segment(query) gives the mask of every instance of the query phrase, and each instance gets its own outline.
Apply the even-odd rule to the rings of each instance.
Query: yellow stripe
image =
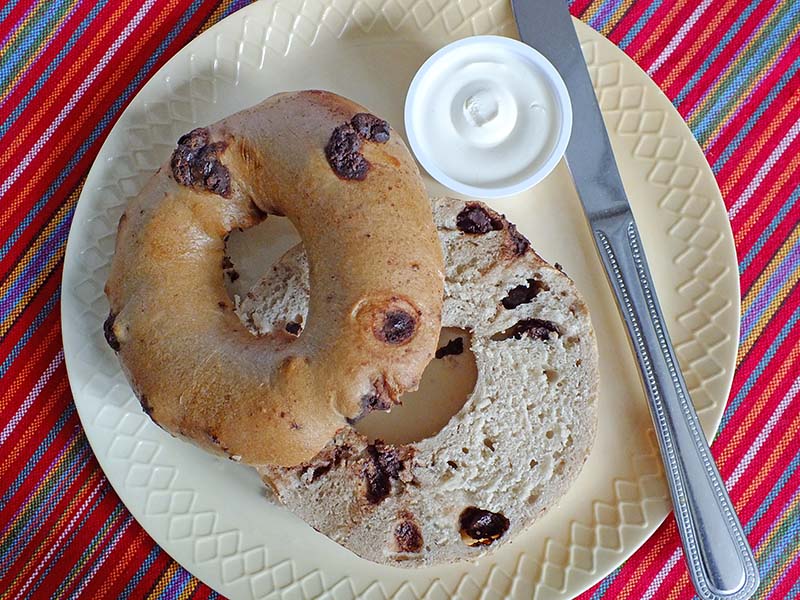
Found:
[[[43,117],[52,107],[56,101],[66,104],[66,99],[60,97],[63,91],[73,78],[79,75],[88,59],[101,42],[109,46],[104,38],[120,19],[125,10],[129,7],[130,2],[121,2],[112,15],[102,23],[100,30],[85,43],[84,48],[80,55],[70,62],[69,68],[59,73],[54,87],[45,97],[38,109],[26,122],[24,127],[13,139],[8,141],[7,147],[13,148],[25,146],[24,139],[36,128]],[[6,210],[0,213],[0,227],[4,224],[11,216],[18,205],[24,200],[19,194],[11,204],[11,210]],[[0,155],[0,171],[10,159],[13,153],[5,152]],[[33,146],[30,142],[27,146]]]
[[[9,48],[13,48],[15,46],[17,41],[31,21],[39,18],[42,8],[46,8],[47,2],[39,2],[23,21],[8,41],[0,49],[0,54],[5,54]]]
[[[748,43],[733,56],[729,65],[713,85],[705,94],[702,100],[693,111],[687,122],[691,128],[700,117],[704,114],[703,111],[706,105],[714,99],[719,88],[725,84],[734,70],[740,67],[739,57],[746,55],[749,50],[755,45],[760,42],[764,33],[772,31],[772,23],[782,15],[781,8],[782,1],[777,8],[755,33]]]
[[[218,22],[229,8],[231,5],[233,0],[225,0],[216,7],[206,21],[202,26],[200,30],[200,34],[206,30]]]
[[[656,556],[664,549],[667,544],[677,532],[674,522],[668,525],[665,534],[658,536],[657,540],[644,556],[643,555],[633,574],[629,577],[621,590],[617,594],[616,600],[625,600],[629,599],[634,587],[640,583],[641,578],[647,569],[653,566]]]
[[[618,24],[620,20],[633,4],[635,0],[624,0],[614,12],[606,24],[602,27],[601,32],[603,35],[608,36],[615,26]]]
[[[159,598],[166,588],[169,582],[174,576],[178,569],[178,565],[176,562],[172,561],[170,565],[160,578],[154,587],[150,591],[147,597],[147,600],[158,600]]]
[[[654,45],[664,34],[667,29],[677,17],[678,13],[687,5],[687,0],[679,0],[667,13],[666,17],[658,23],[656,27],[650,34],[644,43],[636,51],[633,56],[634,60],[639,61],[643,59],[644,55],[652,49]]]
[[[737,245],[741,243],[749,233],[763,214],[775,199],[778,193],[792,176],[796,173],[798,168],[800,168],[800,152],[793,155],[789,162],[778,176],[773,182],[768,191],[762,195],[759,203],[748,216],[746,221],[738,228],[734,238]],[[774,177],[774,170],[770,175]]]
[[[727,126],[732,115],[739,111],[742,105],[748,100],[753,89],[762,81],[762,77],[754,77],[748,87],[743,91],[736,90],[737,100],[720,119],[718,123],[715,127],[706,137],[703,145],[705,150],[717,136],[723,127]],[[800,24],[799,22],[785,38],[781,45],[774,53],[771,59],[766,65],[759,67],[759,74],[766,73],[772,69],[772,68],[781,57],[781,55],[792,39],[800,30]]]
[[[735,430],[731,439],[723,449],[716,461],[721,471],[726,465],[745,438],[754,439],[756,432],[749,431],[753,424],[761,414],[776,389],[793,367],[794,363],[800,356],[800,337],[790,352],[773,374],[769,382],[746,414],[745,418]]]
[[[765,552],[769,549],[770,544],[777,535],[789,514],[793,512],[800,504],[800,495],[797,495],[784,511],[784,517],[776,521],[767,535],[759,544],[755,551],[756,558],[761,558]]]
[[[58,28],[72,15],[70,14],[79,0],[73,0],[71,5],[66,8],[61,18],[57,23],[53,24],[44,38],[31,54],[30,58],[20,67],[16,71],[14,77],[0,93],[0,102],[4,101],[6,97],[10,94],[16,84],[23,76],[34,61],[38,58],[41,51],[53,38],[57,33]]]
[[[697,59],[697,53],[700,47],[713,36],[719,39],[719,33],[717,29],[720,24],[739,0],[728,0],[719,10],[708,24],[704,28],[700,35],[682,55],[675,65],[666,75],[664,79],[664,83],[661,87],[665,90],[671,86],[676,81],[678,77],[691,62]]]
[[[794,419],[786,428],[780,441],[775,444],[772,451],[769,456],[765,461],[761,462],[759,471],[751,481],[740,498],[739,506],[743,506],[749,502],[753,497],[757,489],[768,475],[772,472],[774,466],[781,454],[785,452],[790,442],[797,434],[800,429],[800,413],[797,413]]]
[[[29,248],[0,287],[0,296],[5,295],[13,286],[24,270],[44,244],[46,239],[63,221],[69,212],[74,208],[83,185],[83,180],[41,231],[34,242]],[[56,248],[55,252],[48,260],[36,278],[21,295],[15,298],[15,304],[4,320],[0,324],[0,338],[4,337],[15,321],[52,271],[55,266],[63,257],[65,249],[65,244],[61,244]]]
[[[747,336],[741,343],[737,355],[743,358],[755,343],[760,335],[766,327],[774,314],[780,307],[784,300],[790,293],[800,280],[800,261],[788,278],[771,299],[765,310],[758,319],[750,332]]]
[[[744,314],[750,307],[772,274],[776,271],[783,260],[789,253],[791,249],[797,242],[800,237],[800,226],[797,226],[784,242],[765,268],[758,277],[746,295],[742,302],[742,313]]]

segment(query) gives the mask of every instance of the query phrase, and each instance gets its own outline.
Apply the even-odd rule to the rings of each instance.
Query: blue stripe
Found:
[[[79,598],[81,593],[77,591],[87,584],[99,570],[112,551],[115,549],[116,545],[125,533],[127,528],[134,520],[131,514],[126,511],[122,521],[119,525],[111,538],[105,545],[100,554],[92,560],[91,566],[75,585],[75,588],[69,598]]]
[[[781,224],[800,196],[800,185],[794,191],[769,224],[761,234],[740,263],[739,274],[743,274],[764,246],[767,241]]]
[[[45,437],[34,453],[25,465],[20,471],[15,479],[0,499],[0,506],[5,505],[9,502],[10,498],[16,494],[22,484],[32,471],[43,455],[63,429],[65,425],[75,414],[75,408],[74,403],[69,403],[64,407],[64,411],[55,424]]]
[[[796,23],[792,11],[787,11],[775,26],[768,31],[762,32],[761,37],[756,46],[755,51],[751,48],[751,54],[743,63],[740,57],[736,62],[733,70],[727,75],[728,79],[724,87],[722,93],[716,92],[716,99],[711,106],[706,105],[703,111],[704,117],[692,127],[693,132],[698,139],[703,139],[710,129],[716,125],[713,121],[730,107],[734,101],[740,98],[740,92],[751,79],[760,80],[767,74],[756,68],[757,64],[763,60],[765,56],[773,53],[775,48],[785,39],[785,35]],[[730,78],[730,74],[735,74],[734,78]]]
[[[155,562],[161,551],[160,547],[155,544],[141,564],[139,568],[133,576],[128,582],[120,595],[120,599],[126,599],[131,597],[133,591],[139,584],[145,575]]]
[[[797,454],[787,467],[785,472],[780,477],[774,486],[764,499],[757,510],[744,526],[745,533],[749,535],[755,527],[758,522],[767,511],[785,486],[791,479],[800,464],[800,454]]]
[[[793,521],[789,521],[790,524],[787,531],[779,537],[779,541],[767,557],[763,557],[760,561],[761,566],[769,579],[770,572],[774,570],[785,556],[789,547],[794,545],[798,541],[797,534],[800,530],[800,521],[797,520]],[[792,511],[796,515],[799,507],[795,507],[794,510],[780,516],[777,520],[779,522],[783,521],[789,517]]]
[[[722,53],[730,42],[741,29],[743,24],[760,4],[758,1],[750,3],[747,7],[739,16],[728,31],[724,34],[719,42],[673,100],[673,104],[677,106],[683,103],[686,98],[693,89],[697,83],[709,70],[711,65]],[[708,91],[712,88],[714,83],[722,76],[723,69],[712,84],[708,86]],[[735,61],[735,56],[731,62]],[[768,15],[763,18],[768,18]]]
[[[800,57],[798,57],[790,67],[781,77],[755,111],[750,116],[742,128],[730,142],[712,165],[712,169],[715,173],[719,172],[725,163],[739,147],[741,143],[750,132],[767,110],[772,107],[772,103],[784,89],[788,82],[792,81],[800,66]]]
[[[8,355],[0,366],[0,378],[2,378],[19,355],[24,347],[33,336],[37,330],[51,313],[54,307],[59,303],[61,290],[60,286],[45,304],[42,309],[34,318],[31,324],[11,350]],[[51,272],[50,277],[54,276]]]
[[[18,0],[10,0],[0,11],[0,21],[4,20],[8,17],[11,12],[18,4]]]
[[[19,43],[14,45],[13,50],[4,57],[0,58],[0,81],[10,80],[15,75],[19,73],[21,65],[33,54],[41,53],[55,38],[55,35],[41,48],[34,48],[44,34],[56,31],[54,24],[59,20],[59,14],[70,0],[62,0],[58,2],[46,2],[41,5],[39,13],[32,17],[31,27],[22,35]],[[77,4],[65,14],[66,18],[74,12]]]
[[[43,274],[48,267],[48,262],[54,258],[65,245],[71,224],[71,218],[64,218],[51,232],[42,239],[42,243],[5,293],[0,298],[0,321],[6,321],[20,304],[26,302],[24,295],[32,290],[36,280]],[[50,265],[50,271],[54,269],[56,265]],[[45,279],[40,282],[39,286],[44,284]]]
[[[619,43],[620,48],[625,49],[641,31],[656,11],[662,4],[661,0],[656,0],[651,4]]]
[[[166,49],[174,40],[202,3],[203,0],[195,0],[182,16],[175,28],[169,33],[129,84],[106,112],[84,142],[80,146],[64,168],[47,190],[41,199],[36,202],[0,250],[0,259],[5,256],[16,241],[41,210],[49,201],[60,186],[72,172],[77,163],[82,159],[86,152],[117,117],[122,108],[128,101]],[[74,211],[70,211],[68,218],[71,220]]]
[[[87,443],[77,445],[74,457],[70,459],[68,469],[55,470],[55,463],[65,457],[67,447],[75,440],[77,434],[73,434],[50,466],[49,471],[58,473],[57,477],[48,487],[47,492],[36,499],[32,499],[36,489],[28,495],[8,522],[12,522],[29,507],[35,509],[32,517],[25,521],[19,522],[15,528],[11,530],[3,545],[3,555],[0,564],[3,574],[14,563],[30,541],[31,533],[39,530],[41,524],[51,516],[58,501],[51,502],[55,496],[62,492],[61,488],[65,480],[72,477],[85,463],[92,456]]]
[[[790,276],[800,262],[800,239],[798,239],[777,266],[773,273],[768,276],[767,280],[748,308],[742,316],[742,331],[739,337],[743,340],[747,338],[760,321],[762,316],[769,307],[771,301],[776,299],[774,287],[781,287],[776,283],[783,280],[790,281]]]
[[[83,534],[83,528],[93,513],[98,507],[108,493],[111,487],[105,480],[96,498],[88,508],[79,522],[74,528],[68,538],[62,542],[58,551],[54,556],[50,558],[45,569],[38,576],[36,582],[26,597],[34,599],[39,597],[35,593],[38,588],[45,580],[55,565],[57,565],[67,549],[71,547],[77,536]],[[55,595],[50,595],[46,597],[54,598],[59,597]]]
[[[36,82],[11,112],[4,122],[0,126],[0,136],[4,135],[10,128],[23,111],[45,84],[49,78],[60,64],[64,58],[74,46],[87,28],[89,27],[100,11],[107,4],[108,0],[98,0],[98,4],[94,6],[88,14],[77,27],[66,43],[53,60],[38,78]],[[0,104],[1,107],[9,97],[8,95]]]
[[[798,306],[792,315],[782,328],[779,333],[770,345],[737,394],[729,403],[723,415],[720,426],[720,432],[725,427],[751,390],[763,372],[766,366],[772,359],[785,339],[790,335],[794,326],[800,319],[800,306]]]
[[[593,595],[592,594],[591,600],[600,600],[613,583],[620,573],[621,566],[603,579]]]
[[[53,598],[61,598],[65,590],[71,579],[85,567],[88,562],[89,557],[96,551],[99,546],[101,540],[115,530],[120,525],[116,521],[124,511],[124,505],[119,501],[107,519],[88,543],[87,545],[83,539],[81,545],[84,549],[78,558],[71,561],[73,565],[69,572],[64,578],[53,594]]]
[[[9,41],[22,28],[25,21],[34,11],[36,7],[36,5],[32,3],[26,9],[22,16],[14,25],[8,32],[0,43],[0,45],[5,46]],[[46,2],[41,3],[46,5]]]

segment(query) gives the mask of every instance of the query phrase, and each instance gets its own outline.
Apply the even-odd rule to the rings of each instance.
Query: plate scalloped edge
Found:
[[[593,502],[593,522],[570,521],[566,544],[554,539],[543,540],[537,556],[520,548],[511,570],[484,559],[481,568],[447,569],[442,577],[418,576],[389,574],[386,579],[325,572],[299,564],[286,549],[234,524],[191,486],[192,478],[209,468],[232,483],[253,484],[242,472],[226,470],[211,457],[199,456],[190,468],[173,459],[185,448],[165,434],[145,417],[99,332],[107,310],[102,288],[113,249],[116,222],[125,203],[138,189],[172,147],[177,134],[196,122],[197,105],[217,103],[221,86],[240,84],[241,73],[264,70],[270,59],[286,56],[295,44],[313,45],[321,34],[339,38],[354,28],[365,31],[387,26],[387,31],[419,33],[438,28],[451,38],[485,32],[516,36],[509,8],[502,2],[404,1],[396,0],[256,3],[234,14],[185,47],[152,78],[115,125],[88,177],[76,212],[65,259],[62,308],[65,354],[71,384],[81,418],[94,451],[114,487],[138,521],[179,562],[215,589],[231,597],[311,597],[352,598],[477,596],[486,591],[518,597],[569,597],[591,586],[636,550],[665,517],[670,506],[655,443],[651,437],[650,452],[633,458],[635,478],[613,480],[614,499]],[[633,153],[647,170],[649,183],[664,190],[658,207],[673,217],[670,235],[685,236],[686,252],[674,259],[695,276],[677,286],[693,307],[676,318],[685,325],[676,337],[676,346],[707,436],[717,429],[730,384],[738,330],[738,303],[713,293],[737,280],[726,253],[734,252],[730,233],[710,224],[721,201],[709,168],[698,167],[702,154],[678,116],[640,70],[613,45],[581,23],[578,30],[611,134],[637,139]],[[667,122],[686,131],[673,142],[661,135]],[[292,518],[280,518],[276,538],[298,526]],[[367,564],[348,557],[346,569]]]

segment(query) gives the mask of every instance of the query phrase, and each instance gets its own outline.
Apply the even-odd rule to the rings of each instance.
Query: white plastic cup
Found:
[[[405,102],[405,127],[411,148],[423,168],[435,179],[455,192],[475,198],[497,198],[510,196],[531,188],[547,176],[563,157],[569,140],[572,124],[572,110],[567,89],[557,70],[544,56],[528,45],[514,39],[498,36],[473,36],[452,43],[435,52],[420,68],[411,82]],[[513,134],[515,127],[523,127],[517,119],[519,112],[529,107],[519,105],[521,100],[509,91],[514,86],[506,80],[507,88],[495,78],[488,92],[479,82],[472,84],[469,79],[471,60],[487,64],[504,58],[507,62],[510,56],[516,65],[522,63],[523,71],[511,75],[522,77],[536,77],[549,94],[553,109],[546,116],[550,135],[547,145],[518,171],[492,181],[489,166],[502,155],[514,157],[516,148],[507,144],[517,144],[520,152],[531,151],[521,145],[527,138],[533,146],[538,140]],[[453,107],[434,118],[451,119],[446,124],[458,137],[458,148],[432,141],[433,136],[421,131],[423,121],[430,124],[431,106],[443,106],[451,102]],[[453,165],[453,153],[460,152],[473,158],[485,157],[464,169],[448,169],[446,164]],[[471,182],[455,175],[455,171],[470,172]],[[440,93],[454,96],[440,99],[431,96]],[[476,181],[482,174],[487,174],[484,180]],[[459,84],[452,85],[456,76]],[[506,73],[504,66],[499,72]]]

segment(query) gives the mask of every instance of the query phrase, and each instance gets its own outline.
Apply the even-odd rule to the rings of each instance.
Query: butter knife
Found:
[[[566,160],[633,347],[656,432],[690,576],[698,595],[705,600],[743,600],[752,596],[759,585],[759,575],[753,554],[715,464],[691,401],[666,328],[637,228],[623,186],[572,20],[564,0],[511,0],[521,40],[545,55],[556,67],[567,85],[573,108],[573,125],[571,139],[566,152]]]

